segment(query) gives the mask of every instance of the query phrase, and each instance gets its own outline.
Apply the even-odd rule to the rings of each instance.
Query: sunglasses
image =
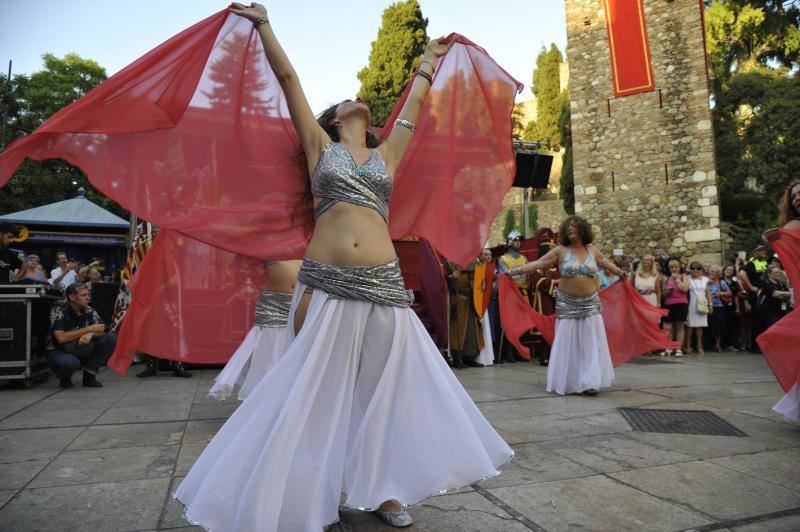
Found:
[[[694,267],[696,268],[691,268],[692,271],[702,271],[702,267]]]

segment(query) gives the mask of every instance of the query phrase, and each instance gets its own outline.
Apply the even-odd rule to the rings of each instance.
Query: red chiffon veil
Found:
[[[130,286],[134,297],[109,366],[124,374],[136,349],[169,359],[203,363],[225,362],[251,325],[253,301],[265,276],[258,260],[301,258],[311,233],[312,213],[306,163],[282,93],[251,23],[224,10],[185,30],[119,72],[85,96],[58,112],[28,137],[16,140],[0,157],[0,186],[4,185],[26,156],[35,160],[60,157],[81,168],[99,191],[162,229]],[[431,90],[422,108],[415,137],[395,177],[395,189],[390,208],[389,229],[393,239],[412,234],[424,238],[449,259],[464,264],[471,261],[488,237],[490,226],[514,177],[515,165],[510,121],[514,97],[522,86],[493,61],[483,49],[458,34],[449,35],[455,46],[439,61]],[[387,135],[408,94],[407,88],[388,123]]]

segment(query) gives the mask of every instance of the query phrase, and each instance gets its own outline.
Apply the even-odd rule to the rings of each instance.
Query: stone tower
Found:
[[[622,248],[627,256],[637,256],[663,248],[671,255],[681,255],[702,261],[721,262],[720,219],[702,18],[702,2],[698,0],[643,0],[655,90],[615,98],[604,0],[566,0],[566,9],[574,163],[575,211],[594,225],[597,242],[608,253],[615,248]]]

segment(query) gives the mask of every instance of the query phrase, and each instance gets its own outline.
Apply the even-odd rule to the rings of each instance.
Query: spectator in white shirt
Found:
[[[50,276],[50,284],[54,286],[66,287],[73,283],[77,282],[77,277],[75,269],[77,268],[77,264],[73,261],[68,261],[66,254],[63,252],[56,253],[57,267],[52,270]]]

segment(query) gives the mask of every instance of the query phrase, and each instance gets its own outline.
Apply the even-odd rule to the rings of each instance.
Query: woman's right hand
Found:
[[[254,23],[258,18],[267,16],[267,11],[264,5],[255,3],[251,3],[249,7],[243,4],[234,2],[229,7],[229,11]]]

